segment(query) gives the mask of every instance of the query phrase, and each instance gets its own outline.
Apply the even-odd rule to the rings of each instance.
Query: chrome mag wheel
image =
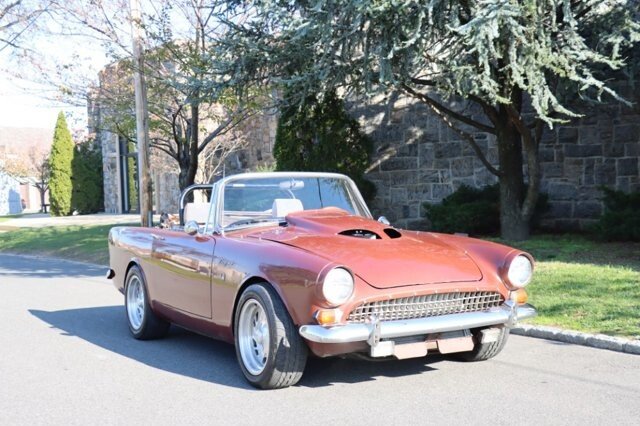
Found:
[[[145,298],[143,285],[140,279],[136,275],[132,275],[128,283],[126,295],[127,301],[127,311],[129,322],[132,328],[137,331],[141,328],[144,320],[145,308]]]
[[[255,299],[251,298],[244,303],[239,317],[238,330],[238,348],[244,365],[248,372],[253,375],[259,375],[265,368],[269,356],[270,336],[269,326],[267,316],[264,307]]]

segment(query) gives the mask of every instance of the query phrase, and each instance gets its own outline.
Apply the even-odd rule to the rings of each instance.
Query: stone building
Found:
[[[423,203],[438,203],[462,184],[479,187],[498,181],[479,161],[471,147],[437,117],[428,111],[426,106],[406,97],[392,95],[366,104],[352,104],[349,111],[361,122],[363,130],[375,140],[375,154],[367,176],[376,185],[378,192],[372,207],[373,213],[386,215],[396,226],[428,230],[429,224],[424,216]],[[558,230],[581,230],[593,222],[603,211],[601,185],[627,192],[640,190],[639,164],[640,160],[640,88],[620,87],[619,92],[628,99],[636,101],[632,108],[619,103],[597,105],[580,112],[585,116],[570,123],[556,126],[552,131],[545,130],[540,148],[541,191],[548,194],[550,208],[541,225]],[[497,165],[497,148],[494,135],[476,132],[474,138],[492,164]],[[466,108],[463,103],[453,107]]]
[[[135,144],[130,143],[125,137],[109,130],[108,126],[104,125],[105,113],[98,104],[90,102],[89,111],[89,133],[94,135],[96,141],[101,146],[103,162],[105,212],[122,214],[138,212],[139,206],[137,194],[138,186],[137,153]],[[225,173],[230,174],[253,170],[261,166],[269,166],[273,161],[272,152],[276,129],[277,119],[275,115],[265,113],[246,120],[240,127],[238,132],[250,143],[228,157],[224,167]],[[174,159],[156,150],[151,149],[150,157],[150,169],[153,187],[153,203],[155,212],[177,212],[180,193],[178,182],[178,166]]]
[[[88,131],[101,147],[103,161],[105,213],[132,213],[139,212],[137,154],[135,143],[114,130],[114,112],[109,108],[111,103],[122,105],[133,98],[132,77],[126,63],[116,62],[102,69],[99,75],[99,86],[93,89],[88,97]],[[226,173],[237,173],[272,163],[272,151],[277,121],[274,114],[265,113],[261,115],[251,117],[235,129],[233,134],[250,142],[227,158],[224,169]],[[153,188],[153,203],[155,212],[177,212],[180,193],[178,178],[179,167],[175,159],[153,147],[150,151],[150,170]],[[201,126],[214,123],[205,122],[204,112],[218,111],[215,105],[200,105]],[[201,176],[197,176],[196,183],[206,180]],[[100,102],[106,97],[112,102]],[[199,158],[201,166],[204,158]],[[212,116],[220,115],[213,112]]]

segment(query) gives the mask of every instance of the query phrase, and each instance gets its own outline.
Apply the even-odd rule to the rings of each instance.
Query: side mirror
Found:
[[[380,216],[377,221],[385,225],[390,226],[391,224],[389,220],[384,216]]]
[[[185,233],[192,236],[197,234],[199,231],[199,226],[197,222],[195,221],[189,221],[185,224],[184,229]]]

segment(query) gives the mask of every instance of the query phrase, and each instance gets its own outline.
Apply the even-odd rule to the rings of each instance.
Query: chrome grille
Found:
[[[501,305],[503,300],[499,292],[456,292],[399,298],[395,299],[366,303],[359,306],[351,312],[348,318],[348,322],[355,323],[362,323],[374,314],[381,321],[412,319],[459,313],[483,311]]]

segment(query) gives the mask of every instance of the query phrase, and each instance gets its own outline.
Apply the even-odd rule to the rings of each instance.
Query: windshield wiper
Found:
[[[223,229],[228,230],[248,226],[257,225],[261,225],[267,223],[279,222],[279,224],[285,222],[284,219],[274,218],[264,218],[260,219],[243,219],[232,223],[228,225]]]

